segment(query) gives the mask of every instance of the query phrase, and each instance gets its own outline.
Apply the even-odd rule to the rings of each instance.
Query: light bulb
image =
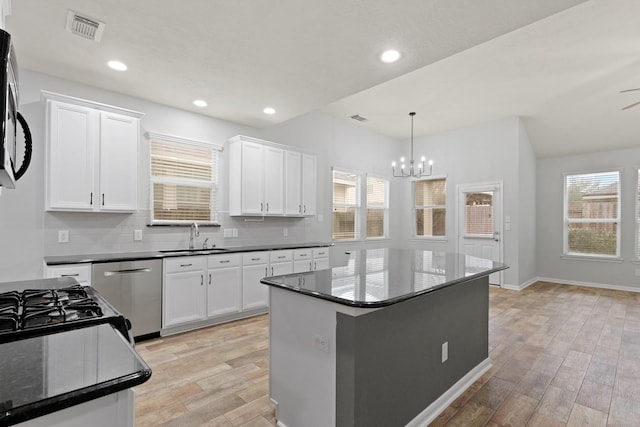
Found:
[[[405,158],[403,157],[401,157],[400,160],[401,163],[404,163],[405,162]]]
[[[405,168],[405,164],[404,163],[401,165],[401,169],[404,169]]]
[[[395,167],[396,166],[396,162],[394,160],[391,165],[393,166],[391,167]]]
[[[431,166],[434,164],[433,160],[429,160],[428,164]]]
[[[421,158],[421,162],[425,162],[426,159],[423,155]]]

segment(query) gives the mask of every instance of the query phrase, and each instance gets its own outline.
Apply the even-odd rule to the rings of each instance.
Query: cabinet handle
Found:
[[[303,213],[306,213],[306,205],[304,205]]]
[[[258,261],[261,259],[259,258],[251,258],[251,261]]]
[[[61,274],[61,277],[78,277],[79,275],[79,273],[74,273],[76,274]]]
[[[264,206],[262,201],[261,203],[261,207],[260,211],[263,212],[264,208],[263,210]]]
[[[314,271],[317,270],[317,264],[314,260]]]
[[[105,196],[103,192],[102,194],[102,206],[106,205],[105,204]]]
[[[312,264],[311,260],[309,264],[310,268],[309,266],[309,271],[313,271],[312,268]]]
[[[305,257],[308,255],[304,253],[303,253],[298,255],[301,257]]]
[[[279,256],[276,258],[281,259],[283,259],[287,257],[285,256]]]
[[[203,286],[204,280],[203,274],[201,274],[201,286]]]
[[[302,211],[302,205],[299,205],[299,212],[301,215]]]
[[[265,276],[268,276],[268,269],[269,268],[265,267]]]
[[[190,263],[188,264],[180,264],[180,267],[188,267],[193,265]]]
[[[92,207],[93,203],[93,192],[91,192],[90,195],[90,204]]]
[[[271,274],[273,277],[274,273],[274,269],[275,268],[271,267]]]
[[[266,206],[266,212],[269,212],[269,205],[267,201]]]
[[[226,263],[228,263],[231,261],[229,260],[221,260],[218,262],[222,264]]]
[[[209,285],[211,285],[212,281],[212,276],[210,272],[209,274]]]

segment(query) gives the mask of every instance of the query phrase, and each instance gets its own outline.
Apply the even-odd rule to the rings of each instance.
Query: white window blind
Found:
[[[615,171],[607,172],[593,173],[565,176],[565,240],[564,254],[575,255],[589,255],[619,257],[620,213],[620,171]]]
[[[445,236],[446,230],[446,179],[419,180],[414,183],[415,216],[416,236],[423,237],[430,237]]]
[[[480,236],[492,236],[494,231],[493,216],[493,192],[479,192],[475,193],[465,193],[466,200],[465,203],[466,212],[465,221],[465,235]]]
[[[366,238],[379,238],[386,237],[387,233],[388,203],[388,180],[371,176],[367,176],[367,233]]]
[[[351,240],[359,238],[358,227],[358,219],[360,203],[360,196],[359,187],[360,179],[357,174],[333,169],[333,232],[332,234],[333,240]]]
[[[152,208],[152,223],[188,223],[196,221],[206,223],[215,223],[217,219],[217,210],[218,151],[220,146],[201,143],[191,143],[187,140],[179,140],[175,137],[165,139],[155,134],[150,137],[151,190]]]

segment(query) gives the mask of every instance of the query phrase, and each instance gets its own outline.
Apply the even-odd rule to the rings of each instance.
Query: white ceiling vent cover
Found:
[[[71,33],[96,42],[99,42],[105,27],[105,23],[79,14],[69,9],[67,17],[66,29]]]
[[[357,114],[355,115],[350,116],[350,118],[355,120],[358,121],[363,122],[368,121],[368,119],[364,117]]]

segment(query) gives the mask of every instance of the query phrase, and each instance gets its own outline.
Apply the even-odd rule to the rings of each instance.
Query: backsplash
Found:
[[[162,226],[148,227],[149,213],[146,209],[133,214],[64,212],[45,212],[45,256],[90,253],[130,252],[183,248],[188,248],[190,231],[190,227]],[[221,227],[200,226],[200,234],[195,243],[195,247],[202,247],[204,240],[208,238],[208,246],[214,244],[218,247],[229,247],[281,243],[294,243],[323,241],[330,241],[330,234],[325,236],[316,218],[248,218],[230,217],[225,213],[219,213]],[[60,230],[69,230],[69,243],[58,243],[58,234]],[[237,237],[224,238],[224,229],[238,229]],[[134,241],[134,230],[142,230],[142,241]]]

